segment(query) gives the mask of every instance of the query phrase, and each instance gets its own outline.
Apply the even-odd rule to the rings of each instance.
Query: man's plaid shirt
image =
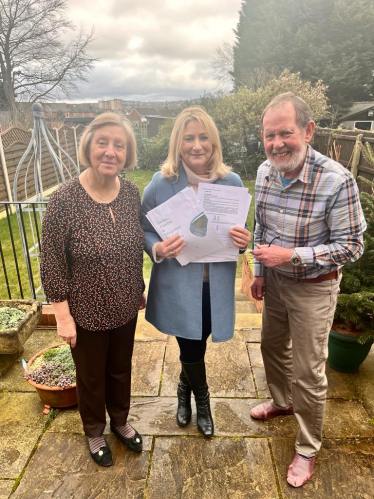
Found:
[[[363,232],[367,229],[359,199],[357,184],[351,173],[340,164],[324,156],[308,146],[304,165],[299,175],[288,186],[283,187],[278,171],[266,160],[259,168],[255,185],[256,201],[256,225],[254,233],[254,244],[267,244],[276,238],[272,244],[295,249],[301,260],[301,266],[283,265],[276,269],[283,274],[297,278],[314,278],[338,269],[345,264],[357,260],[363,252]],[[261,263],[255,262],[254,276],[263,276],[265,268]]]

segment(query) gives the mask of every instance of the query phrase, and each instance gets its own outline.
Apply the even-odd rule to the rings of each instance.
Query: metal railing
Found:
[[[0,272],[0,299],[37,299],[45,301],[40,275],[41,224],[47,201],[29,202],[12,202],[0,201],[0,207],[4,207],[6,216],[0,219],[0,259],[2,272]]]

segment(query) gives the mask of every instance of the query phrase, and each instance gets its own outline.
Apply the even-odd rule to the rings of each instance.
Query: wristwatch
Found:
[[[293,266],[297,266],[301,264],[301,260],[295,249],[294,249],[293,253],[291,257],[290,261]]]

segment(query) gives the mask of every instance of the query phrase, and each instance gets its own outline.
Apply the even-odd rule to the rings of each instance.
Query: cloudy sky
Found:
[[[89,51],[91,56],[99,59],[88,83],[82,83],[79,88],[79,93],[70,97],[75,100],[86,101],[118,97],[127,100],[170,100],[196,98],[202,95],[204,91],[213,92],[217,90],[217,83],[214,79],[211,63],[215,50],[225,42],[233,42],[234,38],[233,30],[237,25],[241,0],[68,0],[70,9],[68,13],[69,18],[77,25],[82,25],[87,32],[93,26],[95,30],[95,39],[92,43]]]

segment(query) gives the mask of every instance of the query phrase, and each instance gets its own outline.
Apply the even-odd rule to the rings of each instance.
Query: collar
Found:
[[[299,180],[304,183],[307,184],[311,183],[312,179],[312,173],[313,171],[312,166],[314,163],[315,156],[315,152],[313,148],[309,144],[307,147],[306,156],[304,162],[303,167],[298,176],[292,180]],[[281,182],[278,178],[278,174],[279,172],[276,168],[272,166],[268,160],[265,162],[269,168],[268,173],[264,176],[271,180],[275,180],[277,179]]]
[[[182,164],[184,169],[186,173],[188,183],[192,185],[198,185],[199,182],[206,183],[213,183],[216,179],[217,181],[218,176],[216,173],[208,172],[205,176],[201,176],[195,173],[188,167],[184,161],[182,161]]]

